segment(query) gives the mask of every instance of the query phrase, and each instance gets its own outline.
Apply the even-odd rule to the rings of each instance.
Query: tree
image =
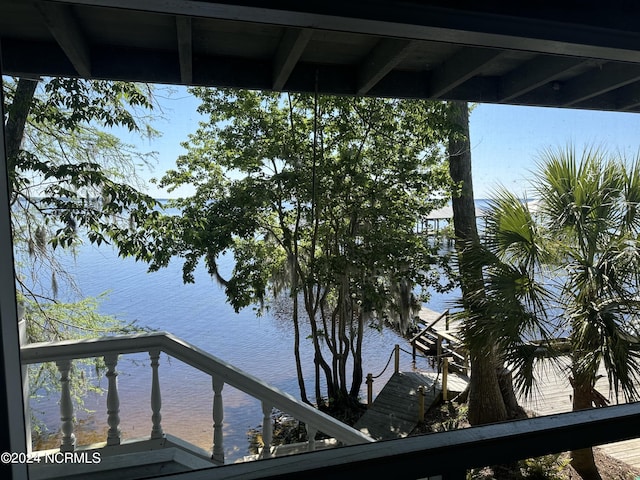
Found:
[[[574,410],[590,409],[594,400],[594,388],[600,363],[604,363],[610,385],[617,397],[620,391],[629,399],[637,398],[635,382],[638,378],[639,367],[638,338],[630,335],[629,317],[638,307],[640,279],[640,260],[638,256],[638,234],[640,230],[640,161],[628,166],[625,162],[606,159],[602,152],[595,150],[586,150],[579,159],[573,148],[547,152],[540,176],[540,184],[536,190],[541,200],[541,215],[559,253],[566,272],[559,299],[570,332]],[[590,448],[572,452],[572,464],[584,479],[599,478]]]
[[[33,340],[59,340],[64,324],[44,314],[43,303],[55,301],[61,281],[73,289],[73,279],[65,275],[57,260],[57,249],[73,249],[85,234],[91,243],[113,242],[122,254],[131,253],[142,234],[135,222],[135,217],[144,215],[157,204],[154,200],[135,189],[135,162],[146,162],[148,157],[101,129],[119,126],[153,135],[134,109],[148,110],[153,107],[151,93],[134,84],[57,78],[41,81],[21,78],[5,81],[7,152],[16,266],[16,278],[20,300],[25,303],[29,318],[36,322],[29,328]]]
[[[473,300],[482,295],[483,289],[482,271],[469,257],[470,251],[474,250],[479,243],[479,239],[476,222],[476,211],[473,190],[469,126],[469,108],[467,102],[455,101],[450,103],[450,112],[452,123],[458,127],[451,135],[448,146],[450,175],[454,186],[452,201],[455,241],[460,278],[464,315],[475,318],[477,314],[478,302]],[[507,410],[501,392],[496,372],[499,366],[499,361],[492,343],[481,344],[468,341],[470,363],[472,374],[470,380],[468,403],[468,417],[471,424],[475,425],[507,420]],[[474,338],[477,334],[477,324],[468,321],[465,325],[465,338]]]
[[[146,135],[154,135],[144,116],[153,108],[153,92],[144,86],[128,83],[57,78],[40,80],[20,78],[3,81],[7,116],[5,125],[16,280],[19,306],[27,322],[27,341],[50,341],[130,331],[137,327],[98,313],[98,299],[83,298],[59,261],[60,252],[74,251],[84,237],[94,243],[112,242],[123,255],[132,252],[143,236],[136,219],[146,217],[157,202],[138,190],[134,184],[136,163],[145,163],[149,158],[105,131],[117,126]],[[32,391],[56,384],[54,366],[46,365],[29,377]],[[63,288],[67,298],[60,300],[58,293]]]
[[[636,399],[640,368],[640,342],[631,317],[637,311],[640,285],[640,258],[638,254],[638,230],[640,226],[640,164],[638,160],[630,164],[623,159],[608,157],[598,149],[585,149],[580,156],[570,148],[546,151],[533,180],[533,190],[538,198],[536,210],[532,213],[522,201],[503,191],[493,200],[486,244],[474,254],[475,261],[484,268],[485,276],[482,307],[474,323],[482,326],[474,340],[494,342],[516,368],[519,383],[526,391],[531,388],[536,357],[526,341],[536,336],[551,339],[553,330],[567,332],[570,345],[570,366],[567,375],[573,387],[573,410],[581,410],[603,405],[595,386],[601,364],[605,367],[611,391],[630,400]],[[572,465],[584,479],[600,479],[591,448],[571,451]]]
[[[363,377],[361,351],[365,328],[395,321],[403,330],[412,320],[416,289],[427,287],[434,279],[435,247],[415,233],[416,219],[447,201],[448,177],[442,153],[445,105],[435,102],[332,97],[205,89],[192,90],[203,101],[199,110],[211,118],[184,144],[188,153],[177,160],[177,169],[167,173],[160,183],[171,189],[190,184],[196,192],[171,204],[180,209],[180,216],[165,219],[155,245],[154,270],[167,264],[172,257],[184,257],[184,281],[193,281],[192,271],[202,258],[210,273],[223,284],[229,300],[236,310],[283,295],[291,298],[297,370],[302,400],[308,402],[300,356],[300,323],[308,321],[315,358],[315,395],[317,404],[342,407],[356,404]],[[217,267],[218,257],[231,251],[236,265],[231,278],[221,278]]]

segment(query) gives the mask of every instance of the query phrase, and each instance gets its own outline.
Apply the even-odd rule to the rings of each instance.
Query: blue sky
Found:
[[[486,198],[496,187],[503,186],[522,196],[529,189],[527,179],[535,167],[535,163],[543,149],[561,147],[571,143],[579,149],[591,145],[599,145],[613,152],[623,152],[630,160],[640,152],[640,115],[631,113],[604,112],[551,108],[477,104],[470,115],[470,130],[475,199]],[[147,170],[141,172],[145,179],[161,174],[174,166],[176,158],[185,151],[179,144],[187,139],[188,134],[195,131],[199,117],[196,111],[199,102],[188,94],[183,88],[174,87],[169,97],[162,89],[158,94],[165,118],[155,125],[163,134],[161,138],[139,145],[141,149],[158,151],[158,159],[154,173]],[[159,198],[168,197],[167,193],[149,184],[150,193]],[[188,194],[184,189],[178,194]]]
[[[492,190],[501,185],[521,195],[528,189],[527,181],[542,151],[549,148],[553,149],[573,144],[579,152],[585,147],[598,146],[612,153],[622,153],[630,160],[635,158],[640,151],[640,115],[632,113],[605,112],[551,108],[480,104],[472,112],[470,118],[470,130],[474,184],[474,194],[476,198],[486,198]]]

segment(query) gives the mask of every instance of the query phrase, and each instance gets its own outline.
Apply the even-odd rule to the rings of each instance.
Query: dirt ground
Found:
[[[596,464],[603,480],[634,480],[640,477],[640,470],[633,468],[627,464],[607,455],[597,448],[595,448],[594,453]],[[523,475],[522,471],[505,475],[498,477],[505,479],[507,478],[520,479],[532,478],[537,479],[552,479],[581,480],[581,478],[573,468],[568,464],[570,460],[569,454],[565,452],[558,457],[559,465],[564,465],[564,467],[555,467],[551,470],[547,472],[547,476],[537,476],[534,469],[529,476]],[[496,478],[490,468],[477,472],[472,476],[473,480],[490,480]]]
[[[570,458],[567,452],[557,455],[552,455],[534,460],[529,460],[526,465],[520,461],[519,468],[504,469],[498,474],[489,467],[472,472],[471,477],[474,480],[507,479],[520,479],[561,480],[581,480],[581,478],[569,464]],[[435,407],[428,412],[424,422],[417,426],[412,435],[418,435],[468,427],[464,408],[454,404],[448,404]],[[640,469],[635,469],[629,465],[607,455],[596,447],[594,453],[596,464],[603,480],[640,480]]]
[[[640,478],[640,469],[635,469],[623,462],[617,460],[605,454],[597,448],[594,450],[596,462],[603,480],[623,480]],[[573,470],[573,476],[567,477],[575,479],[579,478],[577,474]]]

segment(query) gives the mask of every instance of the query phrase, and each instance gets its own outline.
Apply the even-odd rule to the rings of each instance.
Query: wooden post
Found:
[[[153,350],[149,352],[151,361],[152,375],[151,397],[152,423],[152,428],[150,438],[154,439],[163,438],[163,431],[161,425],[161,396],[158,370],[159,364],[160,350]]]
[[[396,374],[399,373],[400,357],[399,352],[400,354],[400,349],[399,344],[396,344],[394,348],[395,358],[394,366],[394,370]]]
[[[76,440],[74,432],[73,419],[73,405],[71,397],[69,374],[71,366],[71,360],[61,360],[55,363],[60,373],[61,391],[60,405],[62,440],[61,438],[60,452],[73,452],[75,448]]]
[[[371,373],[369,373],[366,378],[367,390],[367,408],[370,408],[372,404],[372,390],[373,378]]]
[[[263,448],[261,458],[271,458],[271,446],[273,438],[273,429],[271,415],[273,408],[271,405],[264,402],[262,402],[263,418],[263,429],[262,433],[263,443]]]
[[[118,355],[105,355],[104,359],[107,370],[106,376],[108,380],[107,405],[107,422],[109,426],[107,437],[107,446],[120,445],[121,441],[121,432],[119,428],[120,419],[119,414],[119,398],[117,386],[117,374],[116,367],[118,359]]]
[[[442,336],[438,334],[437,336],[436,347],[436,357],[438,360],[438,366],[439,370],[441,368],[441,364],[442,352],[443,351],[442,346],[443,338]]]
[[[418,387],[418,398],[419,402],[418,417],[418,421],[420,422],[424,421],[425,415],[425,389],[422,385]]]
[[[449,360],[446,356],[442,358],[443,365],[442,378],[442,397],[443,401],[448,401],[448,376]]]
[[[223,422],[224,414],[222,392],[224,381],[219,379],[216,377],[212,377],[212,386],[214,391],[213,406],[213,439],[212,460],[217,463],[224,464],[223,430]]]

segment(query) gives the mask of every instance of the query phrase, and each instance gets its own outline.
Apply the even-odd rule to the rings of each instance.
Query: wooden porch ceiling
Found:
[[[78,76],[89,78],[311,92],[317,88],[320,93],[409,97],[635,112],[640,110],[640,15],[630,2],[582,0],[532,1],[383,1],[315,0],[299,1],[119,0],[0,0],[0,36],[4,74],[19,76]]]

